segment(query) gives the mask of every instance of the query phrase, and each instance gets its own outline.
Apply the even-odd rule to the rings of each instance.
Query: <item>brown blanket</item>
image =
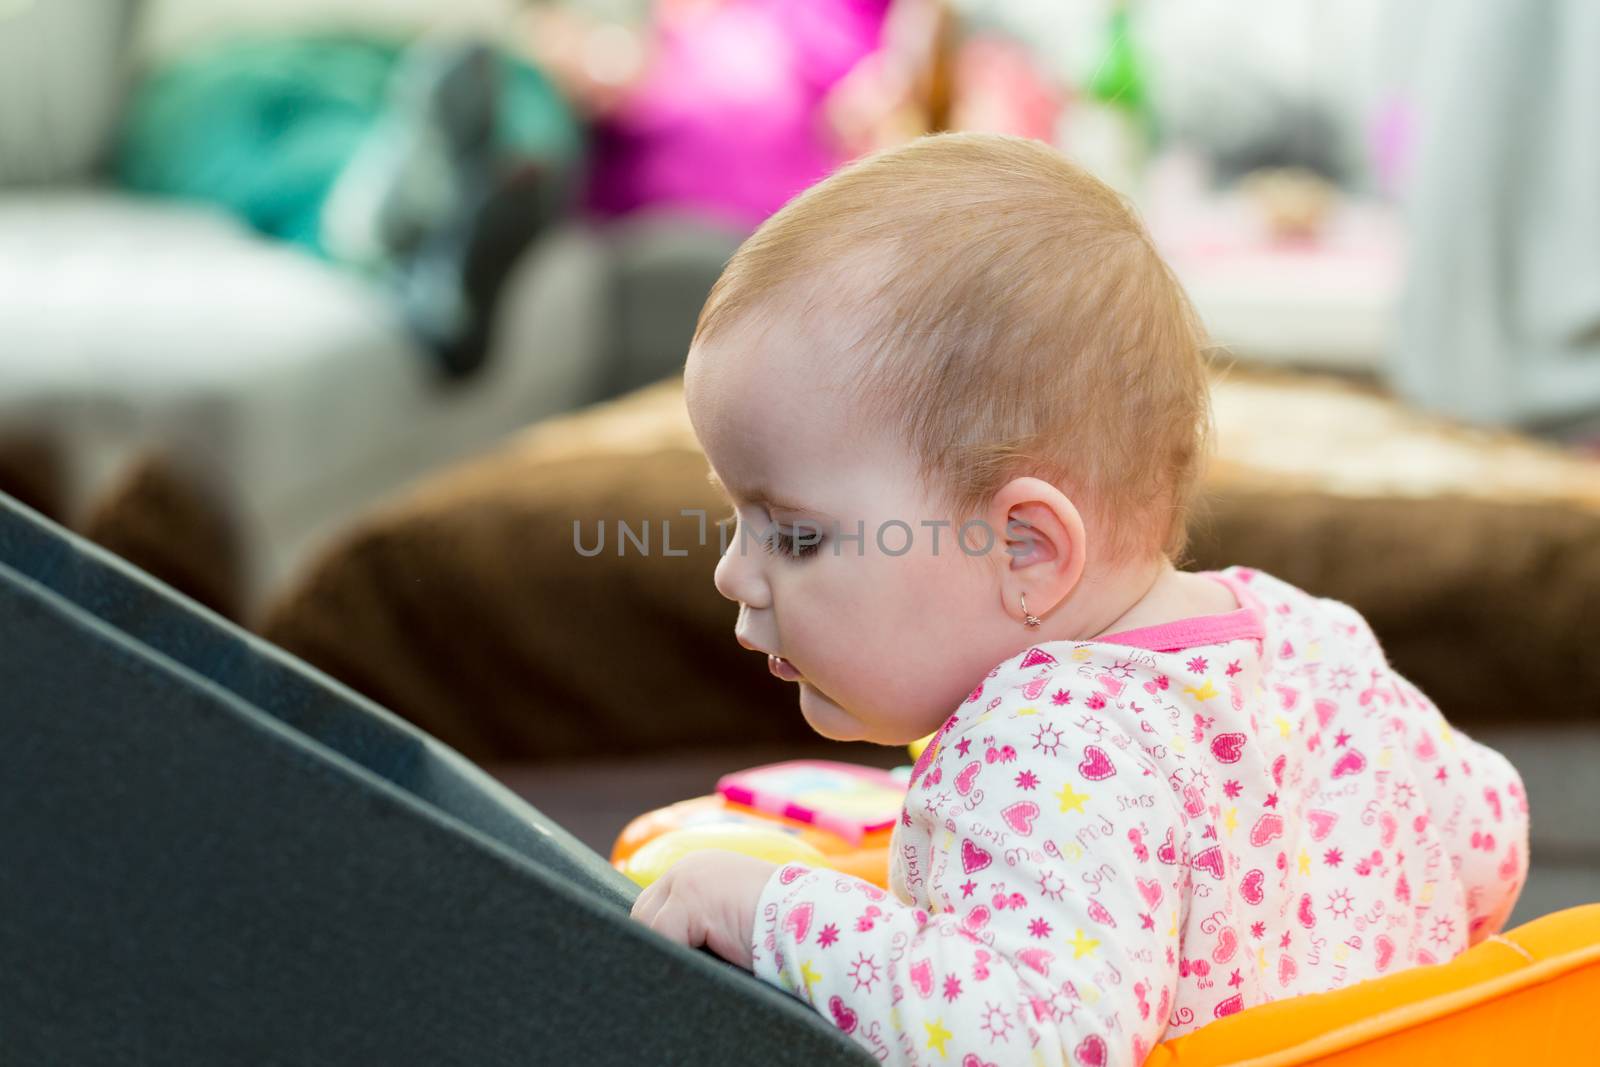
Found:
[[[266,635],[480,760],[551,759],[669,748],[811,742],[789,687],[768,675],[764,659],[738,647],[732,637],[735,609],[715,592],[716,529],[698,545],[696,522],[679,510],[701,508],[712,522],[727,510],[703,477],[707,468],[683,414],[681,382],[672,379],[602,406],[542,424],[500,449],[430,480],[367,517],[323,555],[268,615]],[[1369,389],[1324,379],[1234,374],[1217,384],[1218,454],[1195,527],[1192,566],[1255,565],[1315,592],[1349,602],[1367,615],[1395,664],[1460,724],[1591,717],[1600,699],[1600,660],[1587,646],[1600,617],[1600,465],[1511,435],[1462,429],[1417,416]],[[574,520],[591,546],[598,521],[608,526],[604,553],[585,559],[574,547]],[[615,541],[618,518],[651,535],[648,556]],[[659,538],[666,519],[680,556],[664,556]]]

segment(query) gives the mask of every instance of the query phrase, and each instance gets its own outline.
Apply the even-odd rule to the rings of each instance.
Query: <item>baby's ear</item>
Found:
[[[1067,597],[1080,581],[1087,558],[1087,540],[1083,520],[1074,503],[1056,487],[1038,478],[1025,477],[1012,480],[994,498],[990,514],[996,536],[995,552],[1008,603],[1016,600],[1016,590],[1026,591],[1032,610],[1041,615]]]

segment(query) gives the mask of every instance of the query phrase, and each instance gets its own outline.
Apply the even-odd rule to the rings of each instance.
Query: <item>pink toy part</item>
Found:
[[[715,791],[729,801],[794,820],[834,833],[854,845],[859,845],[868,833],[890,828],[898,818],[907,792],[904,784],[887,771],[834,761],[798,760],[765,765],[724,775],[718,782]]]

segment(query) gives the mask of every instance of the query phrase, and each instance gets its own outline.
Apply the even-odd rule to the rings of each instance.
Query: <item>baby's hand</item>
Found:
[[[703,945],[720,957],[749,971],[752,967],[752,941],[756,907],[763,889],[779,865],[725,849],[692,853],[672,866],[637,897],[630,915],[671,940],[695,949]]]

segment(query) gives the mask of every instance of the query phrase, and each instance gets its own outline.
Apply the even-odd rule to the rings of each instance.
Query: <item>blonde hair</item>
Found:
[[[700,314],[693,343],[704,342],[742,319],[771,323],[784,311],[799,315],[824,305],[861,330],[847,347],[860,358],[840,362],[866,417],[900,428],[928,486],[959,522],[979,516],[994,494],[1015,476],[1039,476],[1065,491],[1098,527],[1092,548],[1116,560],[1161,553],[1176,561],[1187,544],[1188,513],[1211,438],[1204,332],[1183,290],[1127,203],[1114,191],[1043,143],[1003,135],[937,134],[863,158],[807,190],[766,221],[736,252],[713,288]]]

